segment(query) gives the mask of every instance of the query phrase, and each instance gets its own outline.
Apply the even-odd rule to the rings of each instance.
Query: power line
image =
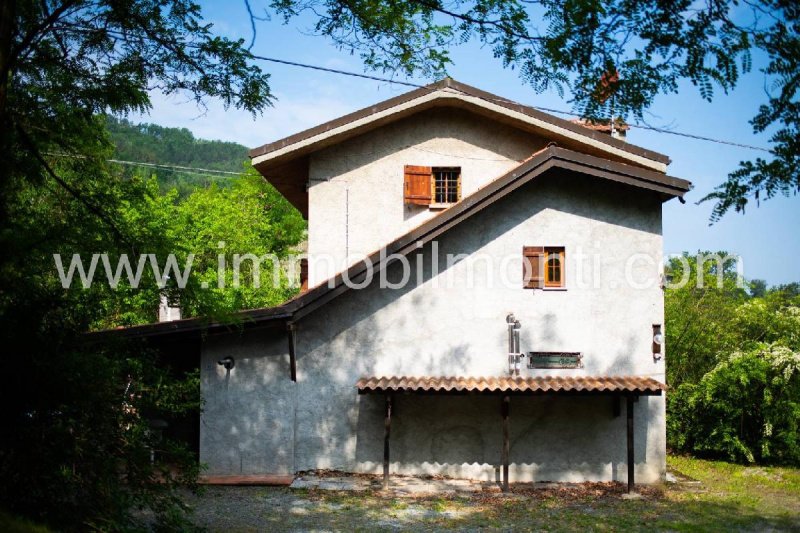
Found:
[[[397,80],[348,71],[313,65],[306,64],[285,60],[250,54],[253,58],[266,61],[293,66],[321,71],[338,74],[391,83],[397,85],[401,85],[418,88],[423,88],[426,86],[410,82]]]
[[[423,88],[427,86],[411,82],[347,71],[270,57],[257,55],[250,53],[251,58],[281,64],[331,73],[366,79],[417,88]],[[769,149],[762,147],[741,143],[660,128],[636,124],[629,124],[628,126],[636,128],[698,140],[764,152],[771,153]],[[581,115],[577,113],[538,106],[529,106],[544,112],[580,117]],[[89,32],[94,31],[90,28],[65,25],[67,26],[55,26],[56,28],[68,31]],[[106,29],[104,31],[126,41],[132,40],[122,32]],[[508,100],[492,99],[498,101],[510,102]]]
[[[425,88],[425,85],[382,77],[363,74],[351,71],[330,68],[256,55],[251,56],[256,59],[303,68],[383,82],[417,88]],[[771,153],[767,148],[715,138],[638,124],[628,124],[630,127],[688,138],[753,150]],[[578,113],[539,106],[529,106],[535,109],[545,112],[571,116],[580,117],[582,116]],[[506,99],[493,99],[499,102],[510,102]]]
[[[140,167],[152,168],[171,171],[186,174],[191,174],[208,177],[210,174],[213,177],[241,176],[245,172],[237,172],[222,170],[211,169],[154,163],[138,161],[133,161],[114,159],[105,159],[106,162],[122,165]],[[84,155],[49,152],[46,155],[57,157],[85,159]]]
[[[695,139],[738,147],[770,153],[770,150],[762,147],[724,140],[687,133],[674,131],[662,128],[638,124],[627,124],[629,127],[652,131]],[[531,106],[537,109],[545,112],[561,114],[572,116],[580,117],[579,113],[570,112],[543,107],[535,106]]]
[[[239,176],[244,172],[239,172],[191,167],[141,162],[112,159],[108,159],[107,162],[130,166],[149,167],[167,170],[180,171],[190,171],[194,173],[203,173],[207,174],[211,173],[235,176]]]

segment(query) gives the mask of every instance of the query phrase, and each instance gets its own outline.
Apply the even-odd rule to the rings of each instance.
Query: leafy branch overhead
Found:
[[[678,93],[681,81],[689,80],[709,102],[720,91],[727,94],[751,68],[754,54],[767,56],[763,72],[771,84],[769,98],[752,121],[755,132],[772,131],[772,160],[743,161],[721,186],[703,199],[716,201],[711,220],[717,220],[731,209],[742,212],[751,198],[761,199],[800,191],[798,124],[800,109],[797,99],[800,53],[800,6],[791,0],[702,1],[618,0],[274,0],[270,6],[287,21],[302,14],[311,15],[317,33],[331,38],[342,49],[361,54],[368,68],[385,72],[441,78],[451,63],[450,47],[473,39],[490,49],[505,67],[516,69],[522,80],[539,93],[552,88],[564,95],[568,90],[575,106],[584,116],[597,119],[619,116],[641,120],[658,94]]]
[[[95,115],[105,113],[121,115],[150,109],[150,91],[155,89],[165,94],[182,93],[202,105],[208,97],[220,100],[224,105],[257,113],[272,102],[267,73],[252,65],[243,41],[218,37],[202,19],[199,6],[186,0],[160,0],[91,2],[67,0],[36,2],[3,1],[3,18],[0,24],[0,144],[6,160],[0,178],[0,192],[3,198],[10,198],[14,190],[41,174],[46,163],[41,156],[56,153],[80,156],[82,174],[101,174],[107,171],[101,155],[111,147]],[[69,184],[76,195],[90,210],[100,212],[104,200],[85,182]],[[0,201],[0,220],[5,221],[10,206]]]

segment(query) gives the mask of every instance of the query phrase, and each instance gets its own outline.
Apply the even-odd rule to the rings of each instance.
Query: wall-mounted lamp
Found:
[[[664,343],[664,336],[661,324],[654,324],[653,327],[652,350],[653,356],[655,360],[661,359],[662,355],[662,347]]]
[[[227,356],[220,360],[219,360],[217,364],[224,367],[227,370],[231,370],[235,365],[235,360],[232,356]]]

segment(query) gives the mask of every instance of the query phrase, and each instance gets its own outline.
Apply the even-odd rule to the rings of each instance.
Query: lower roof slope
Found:
[[[474,393],[491,394],[502,393],[507,394],[594,393],[633,393],[641,395],[661,395],[666,386],[652,378],[643,376],[574,376],[562,377],[554,376],[524,377],[507,377],[362,377],[356,384],[359,394],[378,393],[429,393],[452,394]]]
[[[530,181],[554,169],[572,171],[656,192],[665,201],[675,197],[682,198],[691,188],[691,182],[631,165],[622,164],[551,145],[538,152],[504,175],[492,181],[436,216],[386,245],[383,258],[379,249],[368,257],[374,275],[386,267],[394,254],[409,254]],[[148,337],[183,334],[199,334],[209,330],[223,330],[251,326],[288,323],[307,315],[350,289],[343,281],[348,278],[354,284],[359,284],[366,278],[368,269],[363,261],[350,267],[345,273],[341,273],[276,307],[242,311],[234,314],[230,321],[214,322],[202,317],[97,332],[93,335],[115,334],[127,337]]]

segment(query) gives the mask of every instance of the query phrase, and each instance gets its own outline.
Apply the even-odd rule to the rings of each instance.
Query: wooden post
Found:
[[[626,415],[627,419],[627,493],[632,493],[634,489],[634,430],[633,409],[634,403],[632,395],[627,395],[627,411]]]
[[[509,489],[509,460],[510,450],[509,425],[510,397],[506,395],[502,400],[502,406],[501,410],[503,421],[503,447],[502,452],[503,474],[503,485],[502,490],[506,493]]]
[[[389,475],[390,453],[390,432],[392,408],[392,396],[387,394],[385,397],[385,417],[384,446],[383,469],[383,489],[387,490],[389,486]]]

